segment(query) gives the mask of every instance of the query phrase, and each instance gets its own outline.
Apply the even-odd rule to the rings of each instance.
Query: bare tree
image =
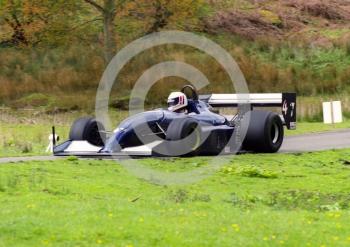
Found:
[[[21,44],[28,45],[28,41],[26,37],[25,36],[25,32],[22,24],[19,20],[15,12],[14,11],[11,15],[12,20],[9,18],[5,17],[4,19],[7,24],[13,29],[13,33],[11,38],[12,39],[1,42],[1,44],[6,44],[17,45]]]
[[[100,4],[94,0],[84,0],[85,2],[89,4],[97,10],[97,11],[101,13],[103,21],[104,44],[104,58],[107,65],[113,57],[116,48],[115,31],[114,26],[114,22],[115,20],[117,7],[121,6],[127,0],[103,0],[103,4]]]
[[[156,0],[152,2],[152,6],[154,9],[153,13],[150,15],[153,17],[153,21],[154,20],[152,25],[146,33],[149,34],[149,33],[158,32],[160,29],[165,27],[166,25],[167,27],[169,16],[170,18],[173,14],[167,7],[167,6],[171,0],[162,1],[158,0]]]

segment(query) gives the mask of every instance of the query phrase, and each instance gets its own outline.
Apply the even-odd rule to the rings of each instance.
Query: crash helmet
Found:
[[[188,103],[188,100],[185,94],[181,92],[173,92],[169,95],[168,99],[167,104],[168,102],[168,110],[171,111],[176,112],[182,110],[187,107]]]

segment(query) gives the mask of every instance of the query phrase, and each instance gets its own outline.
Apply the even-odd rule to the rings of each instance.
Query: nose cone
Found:
[[[115,131],[113,135],[107,140],[105,146],[101,152],[110,153],[120,152],[124,147],[134,146],[135,142],[135,136],[134,129],[138,126],[147,123],[155,122],[160,121],[164,118],[164,112],[161,108],[160,110],[149,111],[131,116],[123,121],[121,123]]]
[[[124,129],[126,130],[132,127],[132,126],[136,126],[140,124],[157,121],[161,121],[164,117],[164,110],[161,109],[157,110],[149,111],[133,115],[122,121],[116,130],[119,129]]]

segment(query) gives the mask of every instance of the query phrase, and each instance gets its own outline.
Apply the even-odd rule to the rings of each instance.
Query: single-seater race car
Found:
[[[296,93],[249,94],[245,95],[233,94],[221,94],[199,95],[192,86],[186,84],[181,91],[171,93],[168,99],[168,109],[158,109],[133,115],[122,121],[114,131],[106,131],[102,123],[92,117],[85,117],[77,119],[72,125],[68,140],[63,143],[54,146],[54,155],[59,156],[73,155],[82,157],[129,156],[183,156],[227,154],[241,150],[251,152],[273,153],[278,151],[282,144],[284,136],[284,125],[289,129],[296,129]],[[220,107],[239,109],[236,114],[229,117],[218,114],[215,110]],[[261,110],[254,110],[258,107],[280,107],[282,115],[269,111]],[[249,106],[248,110],[242,111],[241,106]]]

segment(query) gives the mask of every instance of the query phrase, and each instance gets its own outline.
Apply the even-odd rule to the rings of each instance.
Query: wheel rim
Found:
[[[195,144],[192,149],[192,151],[194,151],[199,147],[200,143],[200,135],[198,125],[197,127],[194,131],[195,133],[195,137],[196,139]]]
[[[275,122],[272,127],[271,130],[271,135],[272,143],[275,144],[279,141],[280,133],[279,127],[277,123]]]
[[[96,125],[94,125],[90,132],[89,139],[89,141],[93,144],[97,146],[102,146],[103,144],[103,142],[100,134],[99,132],[98,125],[96,122]]]
[[[186,136],[186,137],[192,135],[193,133],[195,140],[194,138],[194,142],[193,145],[189,148],[191,149],[190,151],[192,152],[196,150],[200,145],[200,132],[199,127],[200,126],[196,125],[192,127],[189,132]]]

